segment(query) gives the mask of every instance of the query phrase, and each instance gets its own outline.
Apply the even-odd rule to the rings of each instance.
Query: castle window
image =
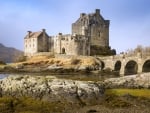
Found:
[[[63,40],[65,40],[65,38],[60,39]]]
[[[101,34],[101,33],[100,31],[99,34],[99,38]]]
[[[62,54],[65,54],[65,48],[62,48]]]

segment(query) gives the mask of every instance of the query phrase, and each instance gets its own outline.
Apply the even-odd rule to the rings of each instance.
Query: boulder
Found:
[[[63,69],[63,67],[61,66],[56,65],[58,64],[54,64],[47,67],[48,70],[54,70]]]
[[[62,79],[59,79],[55,77],[51,76],[29,76],[25,75],[27,76],[10,76],[1,80],[0,81],[0,95],[3,96],[11,96],[15,97],[22,96],[30,96],[38,99],[50,101],[50,102],[57,101],[66,101],[72,103],[77,103],[89,105],[95,103],[99,103],[102,98],[104,94],[104,85],[102,84],[98,84],[94,82],[82,81],[78,81]]]
[[[106,88],[146,88],[150,89],[150,73],[142,73],[144,74],[140,74],[127,76],[116,78],[111,78],[104,81],[105,87]]]
[[[23,69],[24,67],[24,65],[23,64],[19,64],[14,67],[17,69]]]

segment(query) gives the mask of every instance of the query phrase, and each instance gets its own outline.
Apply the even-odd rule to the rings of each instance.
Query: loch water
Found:
[[[108,78],[113,78],[118,76],[112,75],[107,75],[93,74],[89,73],[91,74],[86,73],[88,74],[80,74],[82,73],[78,74],[63,74],[65,73],[59,74],[51,74],[37,73],[26,73],[12,74],[2,74],[1,72],[0,77],[0,79],[3,79],[9,76],[26,76],[24,75],[33,76],[54,76],[58,78],[65,79],[77,80],[86,81],[102,81]]]

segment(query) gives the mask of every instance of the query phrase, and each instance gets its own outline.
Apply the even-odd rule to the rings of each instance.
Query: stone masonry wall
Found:
[[[55,37],[54,42],[54,49],[55,47],[54,51],[56,54],[60,54],[75,55],[88,55],[89,51],[88,44],[87,46],[87,41],[88,41],[85,36],[80,35],[76,36],[78,35],[73,36],[75,35],[59,35]]]
[[[37,38],[31,38],[27,39],[24,39],[24,43],[25,43],[24,45],[25,47],[24,46],[25,50],[24,51],[26,56],[29,56],[34,54],[37,53]]]

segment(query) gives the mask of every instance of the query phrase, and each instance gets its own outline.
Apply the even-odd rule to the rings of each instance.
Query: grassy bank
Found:
[[[71,103],[65,102],[60,102],[62,101],[56,102],[51,102],[43,101],[35,99],[28,97],[12,98],[14,97],[1,97],[0,100],[0,113],[94,113],[92,112],[101,113],[149,113],[150,111],[150,107],[149,109],[150,103],[150,90],[146,89],[106,89],[106,92],[104,97],[101,103],[97,105],[79,105]]]
[[[136,97],[142,97],[149,98],[150,100],[150,89],[107,89],[105,93],[107,95],[112,95],[119,96],[130,95]]]
[[[65,102],[51,102],[51,103],[44,101],[42,101],[28,97],[17,98],[7,97],[3,97],[1,98],[0,99],[0,113],[62,113],[66,108],[69,109],[69,103]]]

